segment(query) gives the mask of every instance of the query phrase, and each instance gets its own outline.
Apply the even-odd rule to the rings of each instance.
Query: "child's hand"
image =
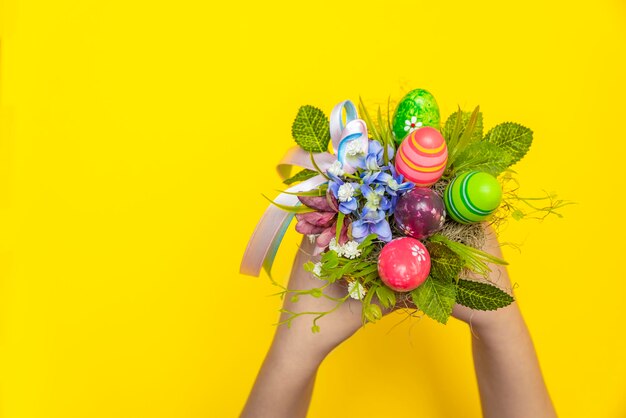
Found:
[[[294,319],[289,327],[282,325],[278,327],[275,343],[295,348],[299,353],[306,354],[320,362],[331,350],[355,333],[363,325],[362,318],[362,302],[349,297],[338,309],[316,321],[320,328],[318,333],[312,333],[312,321],[315,315],[303,315]],[[303,264],[308,261],[317,262],[317,257],[309,256],[313,251],[314,245],[304,236],[299,253],[296,257],[292,268],[291,277],[287,289],[304,290],[323,286],[326,283],[318,279],[311,273],[304,270]],[[309,295],[303,295],[299,297],[297,302],[292,302],[289,294],[285,299],[283,308],[292,312],[327,312],[336,307],[337,302],[324,297],[315,298]],[[333,283],[324,289],[325,294],[334,298],[344,298],[348,292],[346,286],[339,283]],[[288,318],[289,314],[283,313],[280,320],[284,321]]]
[[[457,304],[453,309],[452,315],[456,318],[470,324],[473,330],[480,333],[484,329],[489,328],[502,322],[506,322],[510,316],[518,310],[516,302],[506,307],[493,311],[480,311],[471,309]],[[488,264],[492,271],[489,275],[488,279],[491,283],[505,291],[511,294],[511,283],[505,266],[492,264]],[[486,242],[482,250],[502,259],[502,254],[496,234],[492,227],[485,223],[483,225],[486,236]],[[486,279],[478,275],[469,277],[479,281],[483,281]]]

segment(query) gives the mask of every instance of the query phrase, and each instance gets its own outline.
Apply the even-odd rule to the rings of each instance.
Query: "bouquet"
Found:
[[[344,283],[346,296],[336,300],[338,306],[350,298],[362,300],[363,321],[376,321],[382,317],[381,307],[411,306],[440,323],[446,323],[455,303],[477,310],[497,310],[515,301],[510,294],[488,281],[489,264],[508,264],[504,261],[482,250],[485,237],[481,223],[485,221],[497,226],[507,219],[543,218],[567,204],[551,194],[537,198],[523,198],[517,194],[518,186],[512,166],[523,158],[531,146],[534,133],[528,128],[513,122],[500,123],[485,133],[479,106],[469,113],[458,109],[441,125],[438,105],[432,94],[423,89],[414,89],[399,101],[392,116],[390,101],[384,114],[380,107],[374,120],[361,100],[358,108],[348,99],[335,106],[329,118],[314,106],[301,106],[292,126],[292,135],[297,145],[289,150],[278,166],[278,171],[288,188],[272,201],[249,242],[241,267],[241,273],[258,276],[263,265],[282,295],[325,297],[324,288],[333,283]],[[313,242],[320,261],[305,263],[304,268],[320,280],[320,287],[306,290],[287,289],[271,277],[271,266],[285,231],[294,217],[297,221],[295,229]],[[318,331],[317,320],[332,311],[313,314],[313,332]],[[299,165],[302,169],[289,177],[289,168]],[[290,313],[287,324],[302,313]]]

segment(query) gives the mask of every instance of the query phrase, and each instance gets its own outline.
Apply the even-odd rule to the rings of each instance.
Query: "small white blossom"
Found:
[[[354,282],[350,282],[348,285],[348,292],[351,298],[358,300],[362,300],[365,296],[367,292],[367,290],[359,283],[355,281]]]
[[[344,184],[340,186],[337,193],[339,202],[346,202],[352,199],[352,198],[354,194],[354,188],[352,184],[350,183],[344,183]]]
[[[320,275],[321,277],[321,270],[322,264],[321,262],[317,262],[316,264],[315,262],[312,272],[313,274],[319,277]]]
[[[333,237],[330,242],[329,245],[329,249],[336,252],[339,256],[342,256],[343,254],[343,246],[337,243],[336,239]]]
[[[410,133],[419,128],[423,126],[422,122],[417,122],[417,118],[416,116],[412,116],[410,120],[405,120],[405,124],[404,129],[405,131]]]
[[[309,234],[308,236],[307,234],[307,238],[308,238],[310,243],[312,244],[315,243],[316,239],[317,239],[318,235],[313,234]]]
[[[347,243],[342,246],[342,249],[344,257],[351,259],[357,258],[361,255],[361,251],[358,248],[359,243],[355,241],[348,241]]]
[[[346,154],[351,156],[362,155],[360,154],[365,154],[366,150],[363,145],[362,141],[358,140],[353,140],[347,144],[346,149]]]
[[[334,161],[328,169],[327,172],[335,176],[342,176],[346,173],[345,172],[342,167],[342,163],[341,162],[337,160],[338,161]]]
[[[417,257],[418,261],[425,261],[426,259],[426,255],[423,249],[416,245],[413,245],[411,248],[413,257],[414,256]]]

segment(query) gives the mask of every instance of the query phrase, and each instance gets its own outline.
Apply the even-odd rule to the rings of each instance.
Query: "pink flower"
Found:
[[[296,214],[297,223],[296,226],[296,231],[306,235],[318,235],[316,239],[316,246],[314,252],[314,256],[322,253],[328,246],[331,240],[336,234],[338,207],[338,203],[335,197],[330,192],[325,196],[298,196],[300,202],[311,209],[315,209],[315,212],[302,213]],[[349,241],[348,232],[351,220],[345,216],[339,240],[339,244],[343,244]]]

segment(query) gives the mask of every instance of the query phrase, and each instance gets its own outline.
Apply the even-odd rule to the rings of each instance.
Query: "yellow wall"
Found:
[[[233,417],[239,412],[271,338],[279,302],[268,279],[238,276],[238,264],[250,233],[267,204],[261,196],[281,187],[273,166],[291,142],[290,125],[300,104],[314,104],[328,112],[337,101],[362,95],[373,104],[412,87],[425,87],[437,96],[444,118],[459,104],[468,108],[480,103],[488,126],[510,119],[535,130],[533,150],[517,168],[527,196],[553,190],[578,204],[567,209],[565,219],[510,224],[502,239],[522,244],[521,253],[506,249],[520,302],[530,325],[554,402],[563,417],[616,417],[625,415],[626,363],[624,255],[623,190],[626,143],[626,7],[624,1],[564,2],[391,1],[350,4],[334,0],[287,2],[282,4],[190,1],[3,1],[2,26],[0,173],[0,308],[2,312],[1,416],[8,418],[139,417]],[[321,367],[310,417],[478,417],[479,409],[466,326],[455,322],[444,328],[428,319],[407,321],[390,331],[403,317],[394,315],[363,331],[333,353]],[[285,277],[298,238],[292,230],[276,263],[277,277]]]

